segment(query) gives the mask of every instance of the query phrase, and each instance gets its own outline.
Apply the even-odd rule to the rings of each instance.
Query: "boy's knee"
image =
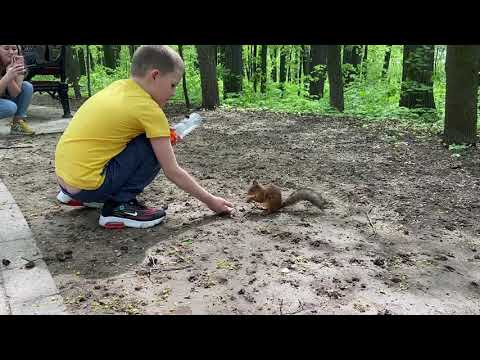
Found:
[[[23,81],[22,84],[22,92],[29,93],[33,93],[33,86],[30,82],[26,81]]]

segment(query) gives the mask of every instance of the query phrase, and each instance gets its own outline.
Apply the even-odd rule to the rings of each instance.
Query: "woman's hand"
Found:
[[[25,68],[23,63],[15,63],[8,66],[7,65],[5,77],[7,80],[9,82],[16,79],[19,75],[24,75]]]
[[[24,58],[23,56],[19,55],[13,55],[12,58],[11,65],[18,64],[20,64],[25,65]]]

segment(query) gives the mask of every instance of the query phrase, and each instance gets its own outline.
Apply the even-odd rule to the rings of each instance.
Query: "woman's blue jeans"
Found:
[[[0,119],[7,118],[14,118],[12,117],[25,118],[27,115],[27,110],[31,102],[32,97],[33,93],[33,88],[32,84],[26,81],[22,81],[21,93],[17,97],[13,98],[7,96],[7,98],[0,98]]]

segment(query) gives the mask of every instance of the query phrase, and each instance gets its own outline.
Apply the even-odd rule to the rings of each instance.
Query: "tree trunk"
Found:
[[[254,51],[254,47],[256,52],[256,47],[255,45],[251,45],[250,47],[249,56],[249,67],[250,81],[253,81],[254,73],[254,58],[255,60]]]
[[[301,92],[302,76],[302,70],[304,62],[303,55],[304,57],[303,45],[301,49],[299,52],[298,64],[297,81],[297,96],[300,96]]]
[[[87,83],[88,97],[90,98],[92,94],[91,89],[91,85],[90,70],[93,69],[91,65],[92,63],[92,57],[89,46],[90,45],[86,45],[86,55],[87,61],[86,65],[87,79]]]
[[[188,109],[190,109],[190,103],[188,94],[188,90],[186,76],[186,71],[184,71],[182,77],[182,84],[184,96],[186,107]],[[178,45],[179,56],[181,57],[184,62],[183,49],[183,45]],[[132,53],[133,52],[130,52],[131,56],[133,56]]]
[[[225,63],[223,79],[224,86],[223,89],[224,94],[224,98],[228,97],[228,93],[233,93],[237,94],[242,91],[243,69],[242,49],[242,45],[225,45],[225,57],[224,61]]]
[[[113,71],[116,67],[116,63],[114,45],[102,45],[103,49],[104,59],[104,65],[108,68],[112,69]]]
[[[257,67],[257,45],[253,45],[252,71],[253,81],[253,87],[255,94],[257,91],[258,78]]]
[[[361,45],[345,45],[343,53],[343,64],[346,64],[345,69],[345,85],[346,85],[353,81],[355,77],[359,72],[359,68],[361,57],[360,58],[361,50]]]
[[[130,59],[132,59],[135,51],[135,45],[128,45],[129,51]]]
[[[313,98],[323,98],[324,92],[325,77],[327,72],[327,53],[328,45],[311,45],[311,49],[310,53],[311,57],[309,95]]]
[[[267,45],[261,45],[261,82],[260,91],[262,94],[266,93],[267,85]]]
[[[80,77],[80,68],[78,59],[71,45],[67,45],[65,55],[65,62],[67,81],[72,84],[74,91],[76,99],[81,99],[80,87],[78,82]]]
[[[95,60],[93,55],[92,52],[89,47],[87,48],[89,51],[87,56],[89,57],[88,61],[89,65],[88,65],[90,70],[93,71],[95,70]]]
[[[272,82],[277,82],[277,57],[278,51],[277,47],[274,47],[272,52],[271,53],[272,72],[271,73]]]
[[[390,62],[392,47],[392,45],[386,45],[387,47],[385,52],[384,61],[382,72],[382,77],[385,78],[388,72]]]
[[[365,45],[364,48],[364,52],[362,60],[362,77],[365,79],[367,79],[368,71],[368,45]]]
[[[196,45],[197,52],[200,71],[202,94],[202,107],[206,109],[214,109],[220,104],[218,90],[217,76],[215,63],[216,55],[216,49],[215,45]]]
[[[476,45],[469,45],[465,46],[457,45],[447,45],[446,68],[446,89],[445,116],[444,135],[445,139],[448,144],[474,144],[477,140],[477,115],[478,93],[478,61],[480,54],[480,46]]]
[[[226,65],[225,64],[225,45],[217,45],[217,50],[216,48],[217,54],[217,64],[219,64],[222,66]]]
[[[114,58],[115,64],[116,67],[120,62],[121,58],[121,54],[122,46],[120,45],[112,45]]]
[[[308,76],[310,73],[310,53],[308,45],[302,45],[302,49],[303,69],[303,74],[304,76]]]
[[[250,57],[250,49],[249,45],[246,45],[245,58],[245,64],[244,69],[245,75],[249,84],[250,80],[251,82],[251,76],[250,72],[251,68]]]
[[[281,46],[280,51],[280,56],[279,73],[279,77],[280,89],[284,90],[285,88],[286,74],[286,50],[284,46]]]
[[[400,106],[411,108],[435,108],[433,93],[433,77],[434,45],[404,45],[404,54],[403,65],[402,82],[400,98]]]
[[[297,82],[298,84],[299,76],[300,72],[301,74],[301,69],[303,61],[302,58],[302,53],[301,48],[297,47],[296,47],[292,49],[293,54],[292,57],[293,57],[292,62],[292,78],[293,82]]]
[[[105,66],[104,52],[101,44],[98,46],[94,46],[94,47],[96,50],[96,56],[94,56],[95,64],[100,64],[104,66]],[[92,51],[92,55],[93,57],[93,53]]]
[[[328,45],[327,60],[328,77],[329,81],[330,93],[330,105],[338,110],[338,111],[343,112],[344,110],[344,97],[343,78],[342,73],[341,54],[341,50],[340,45]]]
[[[288,50],[288,54],[286,58],[286,65],[288,65],[287,70],[287,82],[290,82],[292,79],[292,75],[291,71],[292,67],[292,55],[293,51],[291,47]]]
[[[85,56],[83,47],[80,47],[77,52],[78,56],[80,70],[80,74],[81,76],[86,75],[86,69]]]

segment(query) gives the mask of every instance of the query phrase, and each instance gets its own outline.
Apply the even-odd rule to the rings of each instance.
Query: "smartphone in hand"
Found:
[[[12,58],[12,64],[18,65],[16,64],[22,65],[24,66],[23,73],[24,76],[26,73],[26,67],[24,61],[24,57],[20,55],[13,55]]]
[[[24,57],[20,55],[14,55],[12,58],[12,62],[16,64],[24,64]]]

